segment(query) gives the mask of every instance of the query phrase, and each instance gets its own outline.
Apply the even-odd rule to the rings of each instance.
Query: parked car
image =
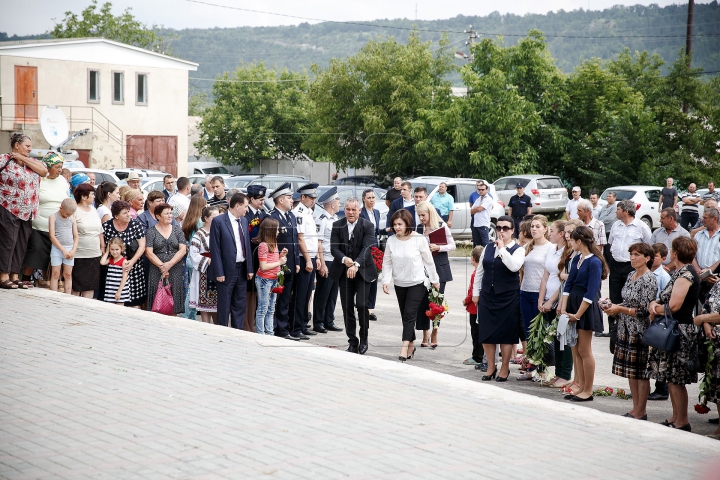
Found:
[[[454,204],[451,232],[456,240],[472,240],[470,205],[469,200],[470,195],[475,192],[478,179],[449,178],[439,177],[419,177],[410,181],[415,189],[423,180],[432,178],[440,180],[427,181],[424,185],[428,188],[429,200],[437,194],[439,183],[443,182],[447,184],[447,193],[453,196]],[[491,212],[491,223],[489,235],[490,241],[494,241],[497,237],[495,226],[498,218],[505,214],[505,206],[503,202],[499,201],[493,185],[486,181],[489,191],[494,200]]]
[[[238,188],[245,192],[247,187],[251,182],[260,176],[256,174],[249,174],[247,175],[236,175],[225,179],[225,184],[228,189],[233,188]]]
[[[190,181],[192,185],[199,184],[203,186],[204,188],[206,181],[206,175],[191,175],[187,177]]]
[[[385,180],[381,178],[376,176],[367,175],[365,176],[352,176],[346,177],[336,180],[331,184],[336,185],[350,185],[367,186],[375,188],[385,189],[390,185]]]
[[[153,177],[146,177],[140,179],[140,187],[146,198],[148,193],[154,190],[163,192],[164,188],[164,182],[163,178]]]
[[[611,191],[616,193],[617,197],[617,201],[628,200],[632,200],[636,206],[636,218],[641,220],[652,230],[660,227],[660,213],[658,210],[658,204],[662,188],[653,186],[619,186],[606,189],[600,196],[600,201],[606,204],[607,193]]]
[[[153,170],[133,168],[118,168],[109,170],[116,175],[120,180],[124,180],[128,177],[131,172],[137,173],[139,177],[164,177],[165,175],[169,175],[169,173],[163,171],[157,170]]]
[[[264,186],[268,189],[268,194],[284,183],[289,182],[293,191],[310,182],[310,179],[304,176],[298,175],[267,174],[261,174],[256,176],[257,177],[246,184],[243,188],[248,188],[246,187],[252,184],[259,184]]]
[[[106,170],[88,168],[80,167],[67,167],[73,174],[78,172],[87,173],[95,173],[95,185],[100,185],[101,183],[106,181],[115,183],[119,185],[123,183],[112,171]]]
[[[709,190],[708,188],[703,188],[705,189],[699,189],[694,193],[697,193],[701,198],[706,194],[707,194]],[[701,220],[704,212],[704,206],[700,204],[698,204],[698,211],[699,217]],[[677,204],[678,208],[678,213],[682,213],[683,202],[679,199]],[[683,193],[687,193],[684,191],[678,196],[682,196]]]
[[[548,175],[528,174],[503,177],[495,181],[493,184],[501,202],[506,206],[509,202],[511,197],[516,194],[516,185],[522,182],[525,186],[525,193],[532,198],[532,212],[535,214],[542,214],[547,216],[551,219],[556,219],[561,218],[565,211],[569,199],[567,189],[563,184],[559,177]]]
[[[338,195],[340,198],[340,211],[337,213],[340,218],[344,217],[344,204],[347,198],[354,196],[362,201],[362,195],[365,190],[373,187],[356,185],[336,185],[321,186],[318,187],[318,197],[322,196],[322,195],[334,186],[338,188]],[[386,221],[387,214],[389,210],[384,201],[386,190],[379,188],[373,188],[376,196],[376,203],[374,208],[380,212],[380,227],[384,228]]]
[[[207,174],[219,175],[225,177],[231,177],[233,174],[229,171],[221,164],[217,162],[197,161],[191,161],[187,163],[188,175],[209,175]]]

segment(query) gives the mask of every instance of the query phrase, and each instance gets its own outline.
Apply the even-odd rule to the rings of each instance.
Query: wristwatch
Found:
[[[356,266],[359,270],[360,264],[358,262],[354,262],[354,266]]]

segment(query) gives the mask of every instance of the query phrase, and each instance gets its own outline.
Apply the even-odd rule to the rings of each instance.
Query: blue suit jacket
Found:
[[[284,248],[288,249],[286,266],[288,267],[290,274],[295,274],[295,267],[300,265],[300,253],[298,241],[297,222],[294,214],[290,211],[288,215],[290,219],[290,223],[286,222],[278,209],[274,209],[269,216],[279,222],[279,231],[277,239],[277,244],[280,251]]]
[[[258,210],[254,215],[249,207],[245,216],[249,226],[249,224],[256,216],[259,220],[261,222],[268,216],[262,209]],[[259,224],[250,234],[250,238],[251,240],[256,237],[259,233]]]
[[[372,213],[374,217],[375,231],[375,240],[374,245],[376,246],[378,245],[377,238],[381,232],[381,228],[379,224],[380,213],[377,209],[372,209]],[[366,220],[370,221],[369,213],[365,207],[363,207],[360,212],[360,217]],[[384,229],[383,232],[384,234]]]
[[[235,274],[236,257],[237,253],[234,232],[231,223],[231,215],[228,211],[228,213],[215,217],[211,225],[210,238],[210,246],[211,262],[208,271],[209,278],[213,280],[222,276],[228,277]],[[252,251],[248,231],[248,224],[245,218],[241,216],[240,221],[242,228],[242,240],[245,246],[245,253],[247,273],[254,273],[252,257]]]

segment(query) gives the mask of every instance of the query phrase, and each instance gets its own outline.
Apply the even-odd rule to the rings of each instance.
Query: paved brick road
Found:
[[[697,478],[720,459],[717,441],[573,405],[559,403],[428,370],[368,356],[353,355],[329,348],[297,343],[114,306],[40,290],[0,293],[0,478],[314,478],[556,478],[566,476],[592,478]]]

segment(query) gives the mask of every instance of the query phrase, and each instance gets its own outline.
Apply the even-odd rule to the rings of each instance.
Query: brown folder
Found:
[[[430,233],[428,236],[430,244],[441,245],[447,245],[447,241],[446,234],[444,226]],[[437,256],[436,255],[441,252],[437,251],[438,252],[432,252],[433,256]]]

